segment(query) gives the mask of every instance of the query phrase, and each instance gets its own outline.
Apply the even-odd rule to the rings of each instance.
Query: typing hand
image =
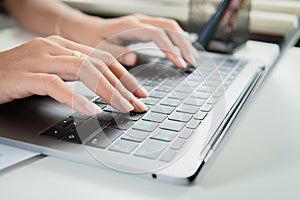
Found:
[[[77,19],[77,23],[69,23],[62,21],[61,24],[61,33],[63,37],[91,46],[96,47],[109,52],[119,60],[119,62],[128,66],[132,66],[137,62],[137,57],[135,53],[122,46],[123,43],[132,42],[148,42],[153,41],[164,53],[169,60],[179,67],[186,67],[186,63],[182,59],[181,56],[192,65],[195,65],[198,55],[196,50],[185,36],[184,32],[177,23],[173,20],[155,17],[151,17],[139,14],[135,14],[123,17],[110,19],[101,19],[101,18],[84,15]],[[179,46],[182,56],[178,55],[175,50],[175,46]]]
[[[93,103],[89,102],[87,98],[77,93],[66,85],[63,80],[80,80],[110,105],[122,112],[128,112],[134,110],[138,112],[143,112],[148,108],[135,97],[146,98],[148,94],[139,84],[115,58],[106,52],[91,48],[62,38],[58,36],[51,36],[46,38],[40,38],[34,39],[15,48],[6,51],[0,52],[1,67],[0,68],[0,104],[8,102],[13,100],[30,96],[34,94],[41,95],[49,95],[58,101],[67,105],[75,110],[88,115],[95,115],[101,112],[101,109]],[[80,51],[82,54],[74,54],[74,50]]]

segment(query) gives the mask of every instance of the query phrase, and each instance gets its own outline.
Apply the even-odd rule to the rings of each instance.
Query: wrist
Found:
[[[82,40],[86,40],[83,38],[85,38],[89,37],[91,30],[92,32],[91,27],[95,26],[95,24],[97,24],[102,20],[101,18],[87,15],[78,10],[72,10],[71,13],[66,13],[62,15],[61,16],[58,20],[55,29],[56,34],[73,41],[82,43],[81,39]]]

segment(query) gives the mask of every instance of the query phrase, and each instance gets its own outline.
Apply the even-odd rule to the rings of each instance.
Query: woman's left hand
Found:
[[[79,19],[71,22],[65,21],[62,17],[60,25],[60,31],[62,36],[69,39],[89,46],[96,47],[109,52],[119,60],[119,62],[128,66],[132,66],[136,64],[137,60],[137,55],[122,45],[122,44],[130,42],[148,42],[153,41],[162,51],[171,62],[178,67],[186,67],[186,64],[181,57],[189,63],[195,66],[198,55],[196,50],[186,36],[181,28],[176,21],[170,19],[155,17],[151,17],[139,14],[135,14],[123,17],[109,19],[105,19],[85,15]],[[181,54],[180,56],[176,51],[175,46],[179,47]]]

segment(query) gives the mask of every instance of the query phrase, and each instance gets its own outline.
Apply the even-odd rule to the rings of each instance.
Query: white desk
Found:
[[[292,48],[270,75],[256,95],[239,116],[231,129],[218,154],[204,175],[194,186],[182,186],[163,183],[152,180],[144,179],[98,168],[49,157],[38,159],[33,162],[23,164],[7,170],[0,172],[0,199],[6,200],[13,199],[31,200],[36,199],[106,199],[131,199],[178,199],[182,200],[199,199],[265,199],[290,199],[300,199],[299,187],[300,177],[299,171],[300,167],[300,127],[299,118],[300,108],[299,104],[300,100],[299,88],[300,84],[300,68],[298,59],[300,55],[300,49]],[[254,45],[258,47],[263,44],[250,43],[246,49]],[[264,56],[257,51],[253,51],[258,55]],[[264,49],[269,49],[267,44]],[[239,53],[243,54],[244,48]]]

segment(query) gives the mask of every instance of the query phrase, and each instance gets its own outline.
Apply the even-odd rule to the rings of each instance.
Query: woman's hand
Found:
[[[122,46],[123,42],[147,42],[154,41],[159,48],[163,51],[167,58],[173,62],[177,67],[185,67],[186,63],[182,60],[181,56],[176,53],[175,46],[179,47],[182,57],[188,62],[193,65],[195,65],[198,58],[197,52],[185,35],[183,30],[180,27],[176,21],[164,18],[152,17],[139,14],[135,14],[133,15],[110,19],[102,19],[98,17],[94,17],[85,15],[82,15],[75,20],[71,18],[64,18],[63,15],[59,24],[59,31],[62,36],[71,40],[107,51],[117,58],[121,63],[131,67],[137,62],[137,57],[135,53]],[[75,14],[73,18],[77,18]]]
[[[6,51],[0,52],[0,104],[8,102],[13,100],[30,96],[34,94],[41,95],[49,95],[58,101],[67,105],[75,110],[88,115],[95,115],[101,112],[100,108],[91,102],[85,97],[75,92],[65,84],[63,80],[71,81],[79,79],[90,89],[98,95],[109,104],[121,112],[128,112],[132,110],[139,112],[146,111],[147,107],[140,101],[136,97],[142,98],[147,97],[147,93],[129,73],[125,68],[108,53],[67,40],[57,36],[52,36],[45,38],[40,38],[34,39],[15,48]],[[71,56],[74,50],[82,52],[82,56]]]
[[[136,54],[122,46],[125,42],[147,42],[154,41],[159,48],[165,53],[166,57],[179,67],[185,67],[186,65],[181,56],[190,64],[195,65],[198,58],[197,52],[190,42],[176,21],[170,19],[155,17],[151,17],[139,14],[136,14],[118,18],[108,19],[104,19],[87,15],[64,4],[57,0],[5,0],[4,4],[9,13],[21,24],[28,29],[42,35],[50,35],[57,34],[67,39],[86,45],[97,47],[102,50],[108,51],[122,63],[128,66],[134,65],[137,60]],[[175,50],[175,46],[179,47],[180,55]]]

